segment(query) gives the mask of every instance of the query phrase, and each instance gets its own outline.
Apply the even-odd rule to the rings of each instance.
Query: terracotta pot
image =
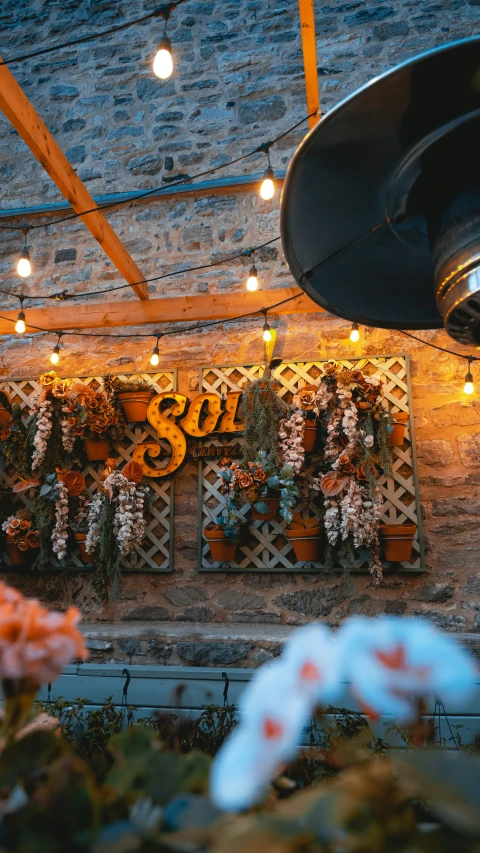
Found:
[[[396,412],[391,415],[393,429],[389,436],[389,440],[388,442],[390,446],[401,446],[404,444],[405,434],[405,430],[408,419],[408,413],[404,412]]]
[[[122,404],[126,419],[130,423],[147,421],[147,409],[152,396],[152,391],[134,391],[130,392],[122,392],[117,395]]]
[[[391,524],[384,524],[380,526],[380,538],[383,550],[387,561],[392,562],[408,562],[411,558],[412,548],[417,529],[416,524],[401,524],[397,525]]]
[[[10,414],[4,406],[0,404],[0,426],[4,426],[9,424],[11,422],[12,418],[11,414]]]
[[[83,439],[83,442],[86,454],[89,461],[103,461],[108,458],[111,450],[110,444],[107,440],[101,439]]]
[[[8,541],[6,543],[6,550],[9,561],[11,565],[24,565],[26,561],[26,552],[19,549],[18,545]]]
[[[95,559],[94,555],[87,552],[85,542],[88,534],[77,532],[73,534],[75,540],[78,544],[79,549],[82,559],[83,563],[88,564],[92,564]]]
[[[304,449],[308,452],[313,450],[315,446],[317,434],[317,425],[315,422],[311,422],[307,421],[304,428],[303,445]]]
[[[211,554],[214,561],[222,563],[229,563],[234,561],[236,546],[237,544],[226,538],[223,528],[218,525],[213,526],[207,526],[204,530],[204,537],[208,540]]]
[[[280,504],[280,500],[275,498],[259,499],[264,503],[270,508],[268,512],[264,514],[259,512],[252,504],[252,515],[254,520],[265,521],[269,521],[274,519],[278,511]]]
[[[311,562],[319,560],[320,556],[320,524],[314,527],[293,529],[286,528],[284,532],[293,547],[297,561],[302,562]]]

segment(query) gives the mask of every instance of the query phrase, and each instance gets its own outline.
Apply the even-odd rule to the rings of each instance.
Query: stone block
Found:
[[[384,613],[388,615],[404,615],[407,609],[407,603],[404,601],[395,600],[387,600],[385,603]]]
[[[171,657],[174,646],[163,643],[156,639],[151,639],[148,644],[148,652],[155,660],[160,665],[167,665]]]
[[[54,262],[55,264],[63,262],[71,261],[75,261],[77,257],[77,250],[74,248],[69,248],[67,249],[57,249],[55,255]]]
[[[441,439],[431,439],[417,442],[417,452],[418,460],[424,465],[429,466],[442,467],[451,463],[453,459],[453,451],[449,441]]]
[[[161,606],[149,605],[143,605],[132,609],[123,615],[123,620],[126,621],[156,621],[154,622],[168,621],[169,617],[169,613],[167,609]]]
[[[215,614],[214,608],[197,606],[188,608],[180,613],[175,617],[177,621],[183,621],[205,623],[210,622]]]
[[[240,612],[230,613],[227,618],[228,622],[236,623],[263,624],[280,624],[280,613],[261,611],[257,611],[255,612]]]
[[[274,599],[274,604],[278,607],[303,614],[306,616],[319,617],[325,617],[330,615],[334,606],[337,606],[347,599],[347,591],[343,585],[338,585],[321,590],[317,589],[313,591],[309,590],[301,590],[291,593],[280,595]]]
[[[203,588],[184,586],[164,590],[164,596],[172,603],[178,606],[184,606],[204,601],[208,598],[208,593]]]
[[[480,597],[480,572],[472,575],[468,578],[466,586],[461,590],[462,594],[467,596],[471,596]]]
[[[476,468],[480,467],[480,432],[472,435],[468,435],[462,434],[457,437],[457,444],[461,460],[463,464],[466,468]]]
[[[128,161],[127,167],[133,175],[154,175],[159,173],[162,168],[162,158],[152,154],[148,154],[137,157],[135,157]]]
[[[238,107],[238,119],[242,124],[247,125],[259,122],[263,124],[267,122],[275,121],[282,118],[285,114],[287,109],[284,99],[277,94],[265,99],[246,101]]]
[[[453,597],[455,593],[455,588],[446,582],[433,582],[429,583],[426,583],[417,588],[410,593],[409,597],[415,600],[430,602],[444,603]]]
[[[438,627],[448,631],[455,631],[459,632],[465,630],[465,618],[449,613],[439,612],[432,610],[418,610],[413,611],[412,615],[427,619]]]
[[[217,600],[218,605],[228,610],[259,610],[265,607],[265,601],[261,596],[239,590],[230,589],[222,592],[219,596]]]
[[[279,589],[286,586],[296,586],[296,580],[295,575],[288,573],[253,573],[247,572],[242,578],[242,584],[249,588],[262,590]]]
[[[71,165],[75,165],[80,164],[84,162],[87,156],[87,149],[86,145],[82,144],[77,144],[72,147],[66,151],[66,156],[69,161]]]
[[[118,644],[119,650],[130,656],[137,655],[141,653],[141,646],[139,641],[135,638],[123,638],[118,640]]]
[[[77,87],[73,85],[63,84],[53,84],[50,89],[50,96],[52,100],[72,100],[80,95],[80,91]]]
[[[388,21],[374,26],[373,31],[374,38],[380,41],[388,41],[392,38],[408,35],[410,27],[406,21]]]
[[[351,600],[348,605],[347,614],[349,616],[355,615],[376,616],[383,612],[383,603],[382,599],[376,598],[365,594]]]
[[[480,423],[480,405],[474,400],[471,404],[456,402],[451,402],[432,410],[432,417],[436,427],[473,425]]]
[[[113,647],[112,643],[108,641],[95,639],[91,639],[87,638],[85,642],[87,649],[94,651],[112,651]]]
[[[251,644],[245,643],[240,643],[192,641],[178,642],[176,645],[177,652],[181,659],[187,663],[191,663],[205,666],[212,665],[227,665],[239,663],[245,659],[252,648]]]
[[[447,516],[455,518],[459,516],[467,515],[480,516],[480,500],[473,497],[459,497],[442,500],[435,500],[432,505],[432,516],[438,517],[441,516]]]

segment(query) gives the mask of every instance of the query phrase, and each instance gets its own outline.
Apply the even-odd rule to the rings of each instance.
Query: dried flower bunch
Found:
[[[377,484],[379,475],[387,472],[382,464],[388,436],[388,417],[382,405],[382,379],[376,376],[366,376],[360,369],[348,369],[332,361],[324,363],[312,410],[323,427],[326,437],[322,447],[323,452],[312,487],[319,496],[323,494],[324,526],[329,546],[335,548],[349,541],[355,550],[364,549],[372,575],[377,582],[381,581],[382,571],[378,533],[381,511],[383,502]],[[295,440],[288,435],[284,441],[288,443],[288,452],[295,453]],[[290,419],[299,434],[301,423],[295,424],[295,417],[302,419],[300,414]],[[312,403],[310,390],[307,404]]]
[[[112,440],[122,439],[126,427],[120,421],[118,413],[110,403],[102,390],[95,390],[85,383],[76,382],[71,384],[64,409],[67,426],[73,436],[83,438],[94,438],[107,437]]]
[[[254,462],[243,463],[239,465],[228,459],[221,460],[222,493],[227,494],[236,508],[250,504],[260,513],[268,513],[269,507],[263,501],[268,497],[280,497],[280,514],[289,522],[291,510],[298,502],[299,490],[294,481],[294,472],[290,465],[285,465],[279,469],[271,455],[261,450]]]
[[[17,545],[20,550],[25,552],[30,548],[35,549],[39,547],[40,543],[40,538],[38,530],[34,529],[31,518],[30,513],[27,509],[19,509],[16,514],[9,516],[2,524],[2,529],[11,543]]]

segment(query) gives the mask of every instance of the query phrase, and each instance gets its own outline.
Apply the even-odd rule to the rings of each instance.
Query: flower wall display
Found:
[[[253,476],[262,439],[258,431],[250,434],[248,463],[229,462],[230,473],[225,478],[225,466],[204,454],[200,468],[205,518],[221,514],[224,504],[233,499],[235,505],[250,521],[247,539],[241,543],[230,562],[233,569],[292,571],[301,570],[370,571],[374,583],[380,582],[385,565],[397,570],[420,570],[424,569],[420,519],[418,515],[418,484],[408,418],[410,399],[406,356],[369,357],[363,359],[276,364],[271,371],[269,393],[273,389],[280,400],[277,406],[269,402],[269,408],[283,413],[277,420],[277,448],[275,464],[278,471],[286,464],[291,469],[295,492],[292,503],[273,514],[260,516],[254,508],[262,499]],[[257,389],[259,403],[264,371],[263,366],[203,367],[200,390],[209,391],[216,388],[242,389],[249,398],[252,386]],[[228,567],[212,560],[208,545],[202,537],[199,569],[221,571]],[[398,416],[408,430],[400,440],[393,441]],[[399,544],[393,563],[386,562],[386,551],[393,553],[388,537]],[[223,439],[211,437],[210,444],[221,450]],[[273,494],[269,489],[268,502],[271,507]]]
[[[26,552],[30,549],[37,549],[40,544],[40,539],[39,532],[34,527],[28,510],[24,509],[19,509],[16,514],[10,515],[2,524],[2,529],[5,533],[8,541],[17,546],[20,551]]]
[[[3,485],[0,489],[0,548],[5,566],[17,565],[19,570],[60,569],[95,570],[98,554],[87,554],[85,547],[88,530],[88,509],[110,471],[117,467],[120,457],[128,466],[139,440],[155,439],[155,429],[143,421],[128,428],[117,391],[122,388],[137,388],[136,393],[153,394],[173,389],[174,375],[165,372],[147,377],[114,377],[78,379],[63,379],[50,370],[35,381],[3,382],[0,392],[0,466]],[[119,570],[126,568],[171,571],[169,508],[171,482],[151,482],[150,497],[141,507],[142,488],[137,494],[135,505],[131,506],[131,495],[122,493],[121,501],[124,511],[118,533],[122,541],[119,554]],[[24,505],[36,533],[34,550],[28,549],[21,558],[2,525],[20,506]],[[83,441],[86,437],[108,441],[112,459],[92,463],[85,452]],[[144,539],[146,547],[139,553],[138,549]]]

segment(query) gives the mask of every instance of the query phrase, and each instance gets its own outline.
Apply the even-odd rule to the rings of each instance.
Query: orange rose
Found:
[[[68,493],[71,497],[77,497],[83,493],[86,486],[85,479],[80,472],[70,471],[65,474],[63,478],[64,485],[66,486]]]
[[[11,436],[12,432],[10,428],[6,427],[4,427],[0,432],[0,440],[4,441],[8,439]]]
[[[69,380],[63,380],[57,379],[53,385],[52,389],[52,393],[55,398],[60,399],[66,396],[68,389],[69,384]]]
[[[27,551],[28,549],[28,544],[24,541],[26,540],[21,540],[17,543],[18,545],[19,550],[23,551]]]
[[[333,375],[337,370],[337,366],[336,362],[332,361],[327,361],[329,362],[324,363],[322,367],[323,367],[323,373],[326,375]]]
[[[250,487],[253,483],[253,479],[251,475],[247,472],[241,471],[238,476],[238,481],[241,488],[246,488]]]
[[[53,384],[58,378],[55,371],[49,371],[40,376],[39,382],[44,388],[48,388],[53,385]]]
[[[40,536],[38,531],[29,530],[26,534],[24,540],[28,547],[33,548],[38,548],[40,545]]]
[[[140,464],[134,461],[132,461],[123,468],[121,473],[130,481],[138,485],[143,478],[143,470]]]
[[[260,483],[265,483],[267,479],[267,475],[265,473],[262,468],[258,467],[255,471],[253,475],[253,478],[255,482]]]
[[[19,518],[12,518],[9,523],[9,526],[14,529],[19,528],[21,521],[21,519]]]
[[[28,530],[31,526],[31,522],[27,520],[21,520],[20,522],[19,529],[22,530]]]

